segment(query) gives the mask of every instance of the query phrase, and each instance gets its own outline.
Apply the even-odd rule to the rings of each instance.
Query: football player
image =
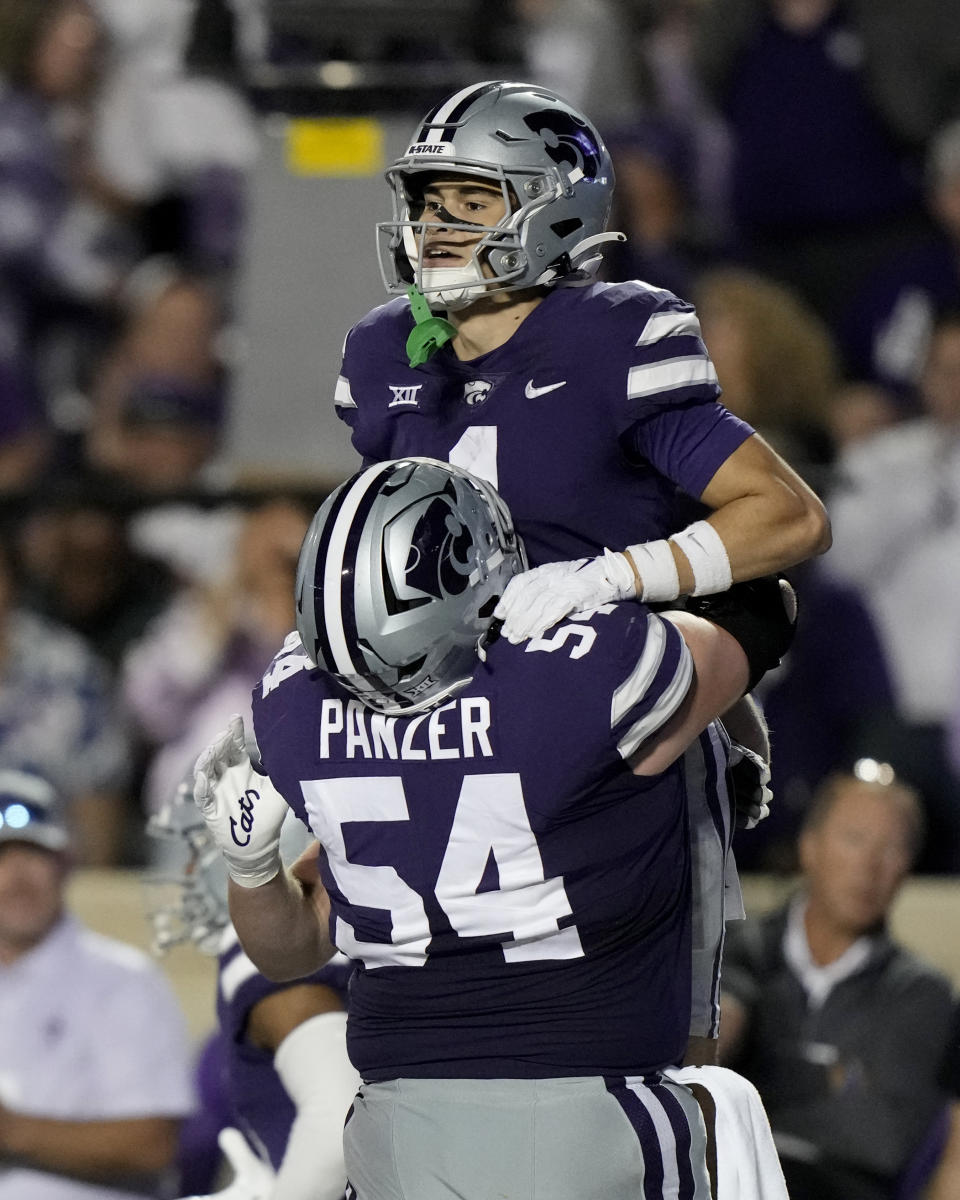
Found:
[[[596,128],[561,98],[533,84],[490,81],[463,88],[429,113],[386,176],[393,192],[394,217],[378,226],[380,262],[386,289],[398,297],[368,314],[347,335],[334,401],[365,464],[414,453],[450,461],[494,483],[509,504],[534,569],[512,582],[498,609],[508,640],[537,637],[571,611],[635,596],[649,603],[723,591],[730,583],[778,571],[826,549],[831,535],[823,506],[802,480],[751,428],[717,403],[720,390],[692,305],[646,282],[595,283],[604,242],[623,236],[606,230],[614,186],[612,161]],[[681,529],[677,489],[702,505],[687,511],[708,514]]]
[[[419,1200],[501,1194],[536,1200],[608,1200],[654,1194],[705,1200],[709,1196],[704,1125],[692,1092],[662,1074],[685,1055],[691,1006],[691,854],[686,812],[688,746],[701,744],[702,788],[725,807],[728,740],[715,720],[789,641],[789,621],[714,615],[716,625],[682,611],[659,616],[641,604],[602,605],[521,646],[490,636],[494,610],[506,586],[526,565],[507,507],[486,482],[433,459],[408,459],[369,467],[335,490],[316,514],[301,551],[297,582],[297,627],[253,694],[255,733],[269,778],[251,766],[239,718],[197,761],[194,794],[230,872],[230,910],[247,954],[271,978],[295,978],[315,969],[338,948],[360,964],[351,984],[348,1049],[363,1082],[345,1129],[350,1195],[366,1200],[415,1194]],[[312,871],[283,872],[277,839],[289,805],[323,845]]]
[[[360,1082],[345,1053],[346,991],[352,965],[340,955],[304,979],[280,984],[264,978],[243,951],[228,918],[226,874],[222,857],[192,799],[192,783],[181,785],[174,797],[150,820],[147,831],[165,843],[162,869],[148,880],[155,949],[160,954],[182,943],[218,957],[216,1060],[221,1065],[227,1104],[238,1127],[220,1131],[221,1146],[235,1176],[226,1190],[217,1193],[217,1200],[342,1200],[346,1181],[342,1149],[342,1124]],[[291,859],[304,842],[302,825],[287,820],[284,832],[283,856]]]
[[[604,242],[622,236],[606,230],[615,183],[611,158],[592,123],[554,94],[534,85],[493,81],[462,89],[429,113],[387,175],[393,194],[394,218],[377,226],[380,263],[386,289],[400,297],[372,311],[347,336],[335,398],[339,415],[351,426],[353,443],[367,464],[405,454],[427,454],[461,466],[493,483],[509,505],[533,568],[511,582],[496,612],[508,641],[540,636],[567,613],[634,595],[650,603],[721,592],[731,583],[784,568],[828,547],[829,531],[823,507],[802,480],[751,429],[717,402],[720,389],[691,304],[644,282],[595,283]],[[702,805],[692,815],[699,903],[717,908],[698,922],[693,1062],[713,1060],[719,1015],[717,979],[723,921],[743,915],[730,847],[733,814]],[[768,749],[758,716],[744,704],[736,715],[751,726],[753,751]],[[727,901],[719,908],[717,880],[727,874]],[[710,514],[681,529],[684,512]]]

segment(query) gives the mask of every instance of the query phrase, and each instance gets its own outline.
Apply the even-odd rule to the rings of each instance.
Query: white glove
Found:
[[[255,1154],[242,1134],[236,1128],[226,1127],[218,1134],[218,1142],[223,1153],[234,1172],[234,1178],[226,1188],[207,1196],[191,1196],[185,1200],[269,1200],[275,1183],[275,1174],[270,1164],[261,1159]]]
[[[502,633],[513,644],[541,635],[570,613],[593,610],[607,603],[636,597],[636,581],[634,573],[624,555],[607,549],[597,558],[545,564],[512,577],[494,612],[494,617],[503,622]]]
[[[774,795],[770,787],[771,772],[768,764],[762,757],[743,745],[733,742],[731,746],[728,763],[733,784],[733,795],[736,827],[750,830],[769,815],[769,807]]]
[[[242,717],[233,714],[228,727],[198,758],[194,768],[194,799],[223,856],[230,876],[241,886],[254,888],[274,878],[282,868],[279,846],[280,829],[290,808],[268,777],[253,768],[247,751]]]

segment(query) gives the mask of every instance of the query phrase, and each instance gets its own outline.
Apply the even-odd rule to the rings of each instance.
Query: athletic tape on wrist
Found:
[[[627,547],[625,553],[634,565],[635,571],[642,583],[642,590],[638,591],[639,598],[646,602],[671,601],[679,596],[679,581],[677,569],[671,548],[667,539],[656,540]]]
[[[686,555],[694,577],[694,596],[725,592],[733,582],[728,554],[721,538],[712,525],[705,521],[697,521],[669,539]]]
[[[605,548],[603,556],[605,576],[616,590],[615,600],[627,599],[635,597],[635,572],[630,561],[624,554]]]

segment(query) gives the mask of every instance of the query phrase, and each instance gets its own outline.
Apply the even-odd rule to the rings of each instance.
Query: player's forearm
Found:
[[[91,1181],[128,1185],[161,1172],[173,1162],[177,1144],[178,1123],[174,1118],[158,1117],[81,1121],[54,1119],[4,1110],[0,1116],[0,1162],[14,1163],[44,1171]]]
[[[830,545],[829,524],[822,506],[806,504],[801,497],[776,485],[764,494],[746,496],[729,502],[708,518],[726,548],[733,583],[753,579],[780,571],[824,552]],[[686,563],[678,567],[682,592],[692,591],[692,572]]]
[[[751,750],[769,763],[770,755],[770,747],[769,734],[763,714],[759,706],[752,696],[747,695],[742,697],[728,709],[721,714],[723,724],[732,740]]]
[[[330,906],[320,883],[307,890],[287,872],[283,871],[268,882],[253,888],[242,887],[229,880],[229,903],[231,919],[245,953],[265,976],[278,982],[298,979],[315,971],[333,956],[335,949],[329,937],[326,918]]]

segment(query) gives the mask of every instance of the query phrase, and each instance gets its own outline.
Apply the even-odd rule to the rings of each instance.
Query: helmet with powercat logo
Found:
[[[622,234],[606,232],[615,180],[610,156],[599,134],[587,119],[553,92],[525,82],[488,81],[462,89],[432,110],[418,126],[408,149],[385,173],[394,193],[394,220],[377,224],[381,270],[388,293],[401,293],[414,283],[435,307],[457,308],[488,292],[589,281],[601,264],[600,243],[624,238]],[[467,267],[443,270],[423,266],[423,189],[431,178],[462,175],[480,179],[501,189],[506,215],[482,236]],[[443,220],[444,228],[477,233],[483,226]],[[483,263],[487,263],[494,278],[483,276]]]
[[[216,955],[223,950],[225,932],[230,924],[227,870],[218,846],[193,798],[193,772],[179,784],[174,793],[148,820],[147,832],[155,841],[151,857],[153,865],[146,872],[143,883],[147,915],[153,930],[152,949],[161,955],[177,945],[192,944],[205,954]],[[284,822],[281,835],[281,855],[285,863],[293,861],[311,840],[309,832],[291,811]]]
[[[408,458],[378,464],[356,474],[331,493],[314,517],[301,549],[296,585],[297,627],[308,657],[371,708],[390,715],[404,715],[434,706],[471,678],[496,605],[510,579],[526,567],[525,555],[505,505],[491,485],[459,468],[430,458]]]

